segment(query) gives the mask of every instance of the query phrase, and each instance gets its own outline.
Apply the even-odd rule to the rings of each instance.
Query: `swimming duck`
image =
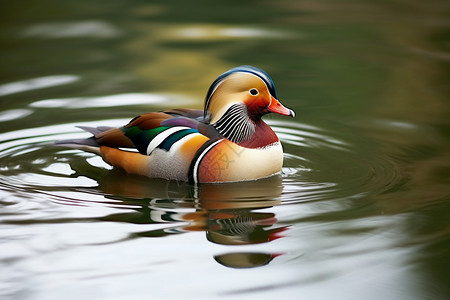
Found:
[[[296,116],[293,111],[283,106],[277,99],[274,83],[268,74],[261,69],[251,66],[240,66],[229,70],[218,77],[212,84],[207,93],[203,110],[187,109],[174,109],[143,114],[134,118],[126,125],[120,128],[102,127],[79,127],[94,135],[90,138],[60,141],[56,144],[99,154],[109,165],[123,169],[128,173],[142,175],[153,178],[161,178],[173,180],[197,182],[229,182],[253,180],[271,176],[281,171],[283,160],[283,149],[278,137],[270,127],[262,120],[262,116],[270,112],[292,117]]]

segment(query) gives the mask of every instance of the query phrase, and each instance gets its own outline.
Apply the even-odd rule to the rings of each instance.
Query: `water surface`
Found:
[[[45,0],[3,4],[0,31],[0,279],[0,295],[6,299],[78,299],[82,297],[112,299],[271,299],[447,299],[450,295],[450,227],[447,219],[450,212],[449,71],[449,7],[445,1],[382,1],[281,1],[273,2],[212,4],[202,0],[194,5],[176,1],[160,4],[143,1],[86,2]],[[244,64],[260,66],[273,77],[281,102],[297,112],[295,120],[271,115],[266,118],[282,141],[285,152],[282,174],[256,182],[198,185],[132,176],[112,168],[95,155],[52,146],[54,140],[88,136],[74,126],[120,126],[139,113],[178,107],[201,108],[208,87],[217,76],[229,68]]]

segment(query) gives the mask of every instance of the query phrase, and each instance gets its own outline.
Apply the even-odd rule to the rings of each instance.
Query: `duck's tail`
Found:
[[[94,135],[88,138],[78,139],[70,139],[58,141],[54,142],[54,145],[58,146],[71,148],[78,149],[89,152],[95,153],[100,155],[100,145],[97,140],[96,136],[99,134],[111,129],[113,127],[95,127],[77,126],[81,129]]]

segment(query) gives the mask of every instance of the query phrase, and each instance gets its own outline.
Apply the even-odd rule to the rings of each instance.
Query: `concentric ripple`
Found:
[[[285,151],[285,161],[283,171],[283,182],[284,188],[283,203],[294,203],[304,201],[313,201],[335,199],[347,197],[355,198],[362,197],[372,194],[377,194],[389,189],[401,181],[399,173],[393,161],[386,157],[380,157],[380,151],[375,151],[378,146],[371,140],[361,141],[361,136],[351,134],[352,129],[342,126],[334,131],[326,130],[310,125],[292,122],[272,121],[271,124],[283,143]]]
[[[20,191],[26,193],[43,193],[51,196],[52,201],[69,204],[86,205],[90,203],[102,203],[108,206],[123,205],[124,201],[113,200],[121,195],[133,199],[140,198],[183,199],[194,201],[200,196],[189,185],[163,181],[162,186],[160,181],[119,174],[97,156],[79,151],[55,147],[51,143],[56,140],[82,137],[87,135],[76,129],[75,125],[71,123],[4,133],[0,135],[1,187],[9,191]],[[396,167],[388,158],[375,156],[377,144],[362,143],[359,136],[352,136],[348,127],[334,133],[312,125],[290,122],[273,120],[269,122],[282,141],[285,151],[285,161],[280,180],[275,179],[267,189],[267,181],[235,184],[233,190],[241,191],[229,197],[236,199],[280,199],[281,204],[326,200],[347,197],[353,198],[386,191],[401,183]],[[86,126],[100,124],[115,126],[124,124],[127,120],[118,119],[82,124]],[[208,191],[209,195],[216,197],[227,189],[219,190],[214,192]],[[134,206],[132,201],[125,204]]]

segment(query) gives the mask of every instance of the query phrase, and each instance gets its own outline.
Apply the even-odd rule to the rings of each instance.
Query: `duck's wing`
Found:
[[[127,148],[140,150],[140,148],[146,133],[161,127],[161,122],[172,117],[170,115],[160,112],[149,113],[140,115],[131,120],[128,124],[122,127],[117,128],[95,127],[97,128],[85,127],[79,127],[93,134],[98,146],[107,146],[113,148]]]
[[[195,119],[199,121],[202,121],[204,116],[204,112],[202,110],[183,108],[178,108],[174,109],[168,110],[163,111],[164,113],[179,117],[184,117],[192,119]]]
[[[175,109],[164,111],[164,113],[172,115],[172,118],[167,119],[161,122],[161,126],[183,126],[195,129],[201,134],[212,140],[215,140],[223,137],[214,127],[209,124],[206,124],[204,118],[204,113],[202,110],[188,109],[182,108],[184,109]]]
[[[120,148],[135,149],[142,154],[150,155],[155,148],[170,149],[171,145],[185,136],[192,133],[199,133],[210,139],[216,139],[222,137],[213,127],[203,122],[203,111],[191,109],[174,109],[161,112],[153,112],[140,115],[131,120],[127,125],[118,128],[104,127],[78,127],[93,134],[93,137],[86,139],[68,140],[56,142],[57,144],[87,150],[85,146],[96,147],[105,146],[113,148]]]

